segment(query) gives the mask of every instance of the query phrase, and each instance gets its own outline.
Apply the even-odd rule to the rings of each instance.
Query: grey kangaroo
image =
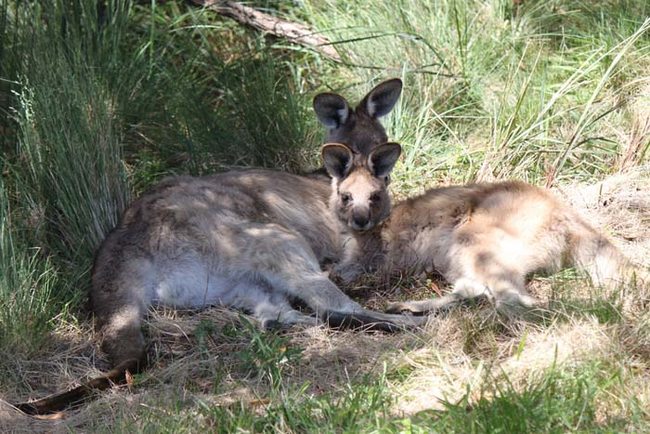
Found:
[[[554,197],[549,191],[521,182],[502,182],[437,188],[397,204],[385,222],[354,233],[357,249],[337,268],[344,280],[352,280],[362,272],[381,268],[385,273],[395,269],[411,271],[416,275],[438,271],[453,287],[452,293],[435,299],[390,304],[388,312],[425,313],[449,308],[471,299],[488,299],[503,311],[524,310],[535,306],[536,300],[528,294],[525,288],[526,277],[535,272],[552,272],[566,266],[574,266],[586,271],[596,285],[614,286],[635,275],[642,283],[650,280],[647,271],[633,266],[608,239],[589,225],[572,209]],[[343,224],[349,223],[356,197],[350,193],[352,187],[359,184],[358,176],[368,177],[368,169],[353,163],[360,157],[352,150],[342,145],[326,145],[323,151],[324,164],[334,180],[330,205]]]
[[[332,188],[329,179],[262,170],[237,171],[202,177],[180,176],[166,179],[131,204],[118,226],[104,241],[97,254],[92,273],[90,300],[105,351],[116,368],[104,376],[69,392],[39,401],[18,405],[22,410],[32,413],[50,412],[84,397],[90,388],[103,388],[112,380],[123,378],[125,370],[136,370],[145,353],[145,341],[140,323],[150,306],[161,305],[178,308],[200,308],[211,305],[221,305],[248,311],[265,327],[277,325],[328,323],[335,326],[365,326],[388,331],[424,323],[423,319],[368,311],[345,295],[321,269],[321,264],[343,257],[349,227],[367,229],[384,220],[390,207],[387,191],[388,174],[400,155],[400,145],[386,142],[387,136],[378,119],[393,108],[401,91],[401,81],[395,79],[378,84],[353,111],[342,96],[330,93],[315,96],[314,107],[320,121],[326,126],[328,139],[338,140],[363,157],[369,176],[348,191],[355,203],[353,220],[343,223],[330,212],[328,204]],[[316,316],[304,313],[294,307],[296,302],[307,306]]]

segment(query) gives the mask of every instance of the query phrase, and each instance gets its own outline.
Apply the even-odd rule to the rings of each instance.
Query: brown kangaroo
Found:
[[[222,305],[248,311],[266,328],[282,325],[327,323],[334,326],[360,326],[387,331],[422,324],[424,319],[368,311],[345,295],[321,270],[320,264],[341,258],[347,245],[348,229],[369,229],[386,217],[390,204],[386,190],[389,173],[400,154],[399,145],[386,142],[386,134],[378,119],[392,109],[401,91],[400,80],[390,80],[374,87],[353,112],[341,96],[329,93],[315,96],[314,107],[328,134],[364,155],[359,164],[365,164],[368,176],[346,191],[355,204],[354,218],[343,224],[328,210],[332,187],[329,180],[266,170],[237,171],[201,177],[178,176],[164,180],[131,204],[118,226],[101,245],[93,267],[90,301],[103,342],[102,347],[115,367],[110,373],[68,392],[35,402],[19,404],[17,408],[30,413],[50,412],[84,398],[90,390],[107,387],[111,381],[122,381],[126,371],[137,371],[146,354],[145,340],[141,330],[142,319],[151,306],[160,305],[179,308],[200,308],[212,305]],[[315,317],[294,308],[295,301],[310,308]]]
[[[574,266],[587,272],[595,285],[616,285],[635,274],[642,281],[650,281],[648,272],[633,266],[608,239],[589,225],[572,209],[554,197],[549,191],[521,182],[501,182],[436,188],[397,204],[386,221],[354,233],[357,249],[339,265],[338,271],[345,280],[352,280],[362,272],[379,268],[386,272],[396,269],[409,270],[417,275],[437,271],[454,287],[451,293],[437,299],[390,304],[387,311],[423,313],[446,309],[472,299],[483,298],[494,302],[497,308],[504,310],[532,308],[537,302],[525,290],[526,277],[535,272],[552,272],[566,266]],[[352,163],[360,157],[344,146],[330,146],[323,150],[325,166],[334,179],[335,187],[330,202],[333,211],[343,223],[348,224],[355,198],[347,194],[348,183],[359,184],[354,175],[364,171]]]

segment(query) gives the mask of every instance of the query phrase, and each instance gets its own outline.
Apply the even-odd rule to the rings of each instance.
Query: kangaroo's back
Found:
[[[619,284],[633,267],[609,240],[583,220],[578,213],[557,199],[548,191],[522,182],[503,182],[438,188],[404,202],[395,207],[383,234],[389,255],[388,266],[411,269],[417,272],[439,271],[454,287],[453,294],[438,300],[394,305],[391,310],[431,310],[463,299],[481,296],[493,299],[502,307],[531,306],[536,302],[525,292],[525,278],[532,273],[556,271],[564,266],[575,266],[588,272],[594,284]]]
[[[460,249],[467,253],[469,248],[487,261],[487,256],[480,253],[492,251],[490,259],[501,263],[512,262],[511,266],[527,273],[544,270],[553,271],[564,265],[573,264],[587,258],[578,247],[591,243],[606,244],[603,237],[581,218],[578,213],[559,200],[547,190],[521,182],[506,182],[446,187],[433,189],[420,196],[404,201],[395,207],[391,216],[386,236],[391,242],[395,261],[399,263],[435,262],[437,268],[454,275],[461,271],[450,268],[449,253]],[[494,246],[500,246],[503,253],[495,256]],[[425,269],[432,264],[422,264]]]

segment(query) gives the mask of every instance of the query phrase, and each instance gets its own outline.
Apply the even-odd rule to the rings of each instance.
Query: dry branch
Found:
[[[340,63],[341,58],[325,36],[317,33],[302,24],[292,22],[269,15],[234,1],[222,0],[191,0],[194,4],[205,7],[218,13],[233,19],[242,24],[287,40],[292,42],[315,50]]]

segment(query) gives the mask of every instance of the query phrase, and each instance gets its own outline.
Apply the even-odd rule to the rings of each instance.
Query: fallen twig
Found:
[[[224,0],[191,0],[194,4],[205,7],[218,13],[233,19],[242,24],[287,40],[292,42],[315,50],[325,55],[336,62],[341,62],[341,58],[328,39],[323,35],[315,32],[304,25],[274,17],[242,4],[234,1]]]

